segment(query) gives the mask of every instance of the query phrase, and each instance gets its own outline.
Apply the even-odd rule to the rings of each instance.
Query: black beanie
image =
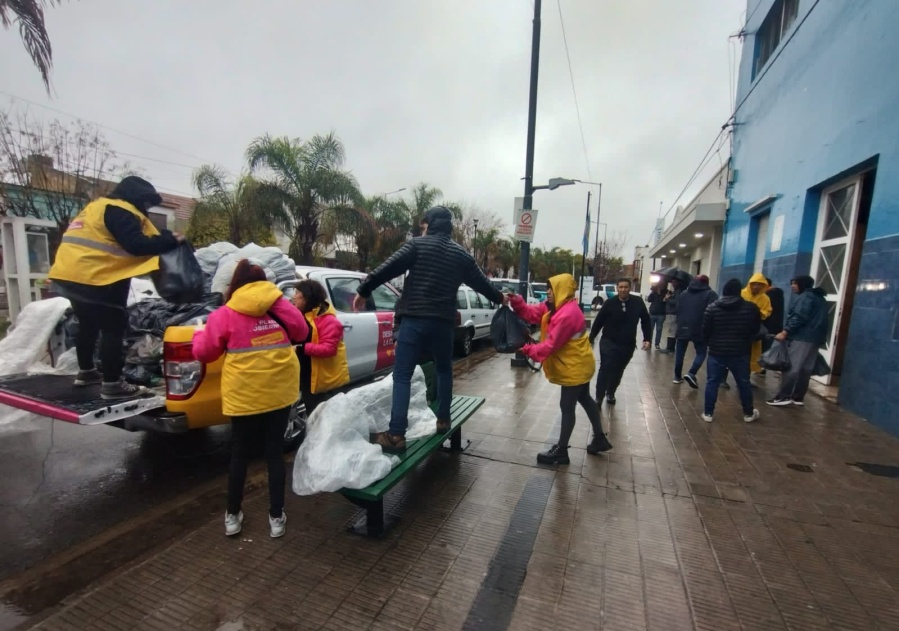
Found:
[[[732,278],[726,282],[723,288],[722,293],[723,296],[730,296],[737,297],[741,295],[742,288],[742,284],[740,280],[735,278]]]
[[[428,234],[446,234],[448,235],[452,233],[452,221],[453,217],[452,213],[448,208],[441,206],[435,206],[426,212],[422,220],[423,222],[428,224]]]
[[[803,275],[791,279],[791,283],[796,283],[799,289],[799,293],[801,293],[812,288],[814,285],[814,280],[811,276]]]

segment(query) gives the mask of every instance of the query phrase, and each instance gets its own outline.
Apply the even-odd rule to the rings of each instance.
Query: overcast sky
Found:
[[[447,199],[473,204],[511,223],[514,197],[522,196],[533,0],[330,0],[326,2],[309,0],[80,0],[47,10],[47,22],[54,50],[53,97],[47,97],[38,72],[27,57],[16,30],[0,31],[1,91],[104,125],[113,148],[137,165],[162,190],[191,195],[190,168],[214,161],[238,173],[244,166],[243,152],[251,138],[266,132],[305,138],[334,129],[347,146],[348,165],[368,195],[383,193],[424,181],[441,188]],[[534,184],[558,176],[603,182],[602,217],[610,233],[627,233],[626,260],[633,256],[633,246],[647,242],[662,201],[668,210],[731,112],[731,76],[741,50],[727,39],[740,28],[746,0],[561,0],[589,162],[585,160],[556,0],[544,0]],[[580,250],[588,186],[580,185],[535,194],[534,207],[540,209],[535,245]],[[27,107],[43,119],[70,117],[0,95],[0,107]],[[717,157],[706,170],[708,178],[721,165]]]

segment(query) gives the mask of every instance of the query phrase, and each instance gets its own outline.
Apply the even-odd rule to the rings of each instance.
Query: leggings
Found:
[[[603,434],[598,404],[590,395],[590,382],[575,386],[562,386],[561,390],[560,405],[562,417],[561,422],[561,431],[558,443],[560,448],[567,448],[575,425],[576,406],[579,402],[587,414],[596,437]]]
[[[279,518],[282,514],[285,494],[286,474],[284,459],[284,437],[289,417],[290,406],[276,410],[259,414],[232,418],[232,434],[231,439],[232,451],[228,483],[228,513],[237,514],[241,509],[250,448],[254,437],[262,433],[264,440],[264,451],[268,469],[268,480],[270,503],[270,517]]]

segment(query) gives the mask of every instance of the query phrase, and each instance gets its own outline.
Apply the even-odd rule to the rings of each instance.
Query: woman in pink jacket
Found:
[[[309,326],[309,332],[304,344],[299,345],[297,351],[300,363],[300,389],[307,414],[311,414],[317,406],[327,398],[329,393],[348,383],[350,379],[344,340],[344,329],[334,309],[327,301],[327,295],[323,286],[315,280],[305,279],[296,284],[296,292],[292,299],[293,304],[303,313]]]
[[[536,306],[528,305],[521,296],[512,295],[508,302],[515,312],[525,320],[541,326],[541,339],[539,343],[527,345],[520,350],[529,358],[543,364],[543,371],[550,382],[561,386],[561,430],[558,442],[545,452],[537,454],[537,462],[545,464],[569,464],[568,446],[575,423],[576,405],[580,404],[586,412],[594,431],[593,439],[587,447],[587,452],[594,455],[612,448],[603,431],[597,403],[590,394],[590,382],[595,370],[596,363],[588,337],[585,319],[576,299],[577,284],[571,274],[562,274],[549,278],[546,301]]]
[[[205,327],[199,326],[193,337],[193,353],[200,362],[210,363],[225,355],[221,379],[223,413],[232,420],[232,449],[228,486],[228,504],[225,520],[226,535],[232,536],[241,532],[243,517],[241,508],[250,442],[260,432],[264,435],[265,453],[268,469],[270,504],[269,515],[270,531],[273,539],[284,535],[287,515],[283,511],[286,476],[283,451],[283,441],[291,408],[299,396],[299,364],[292,344],[307,339],[308,327],[304,318],[283,296],[280,290],[267,280],[263,269],[242,259],[238,264],[226,295],[227,304],[210,314]]]

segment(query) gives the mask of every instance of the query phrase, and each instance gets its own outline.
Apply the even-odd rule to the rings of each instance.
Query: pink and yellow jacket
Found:
[[[275,285],[267,280],[248,284],[236,291],[226,305],[210,314],[205,329],[196,331],[193,337],[193,352],[198,361],[209,363],[225,354],[221,382],[224,415],[232,417],[259,414],[290,406],[299,399],[299,362],[291,342],[301,342],[307,338],[309,330],[305,318],[283,295]],[[272,313],[282,324],[270,317]]]
[[[516,295],[511,298],[510,305],[517,314],[530,323],[541,325],[541,342],[522,347],[522,353],[536,362],[542,362],[545,375],[551,383],[566,386],[580,385],[589,382],[595,371],[595,360],[586,329],[586,320],[575,298],[576,283],[570,274],[562,274],[548,279],[553,292],[556,308],[552,313],[545,302],[535,306],[528,305],[521,296]]]

